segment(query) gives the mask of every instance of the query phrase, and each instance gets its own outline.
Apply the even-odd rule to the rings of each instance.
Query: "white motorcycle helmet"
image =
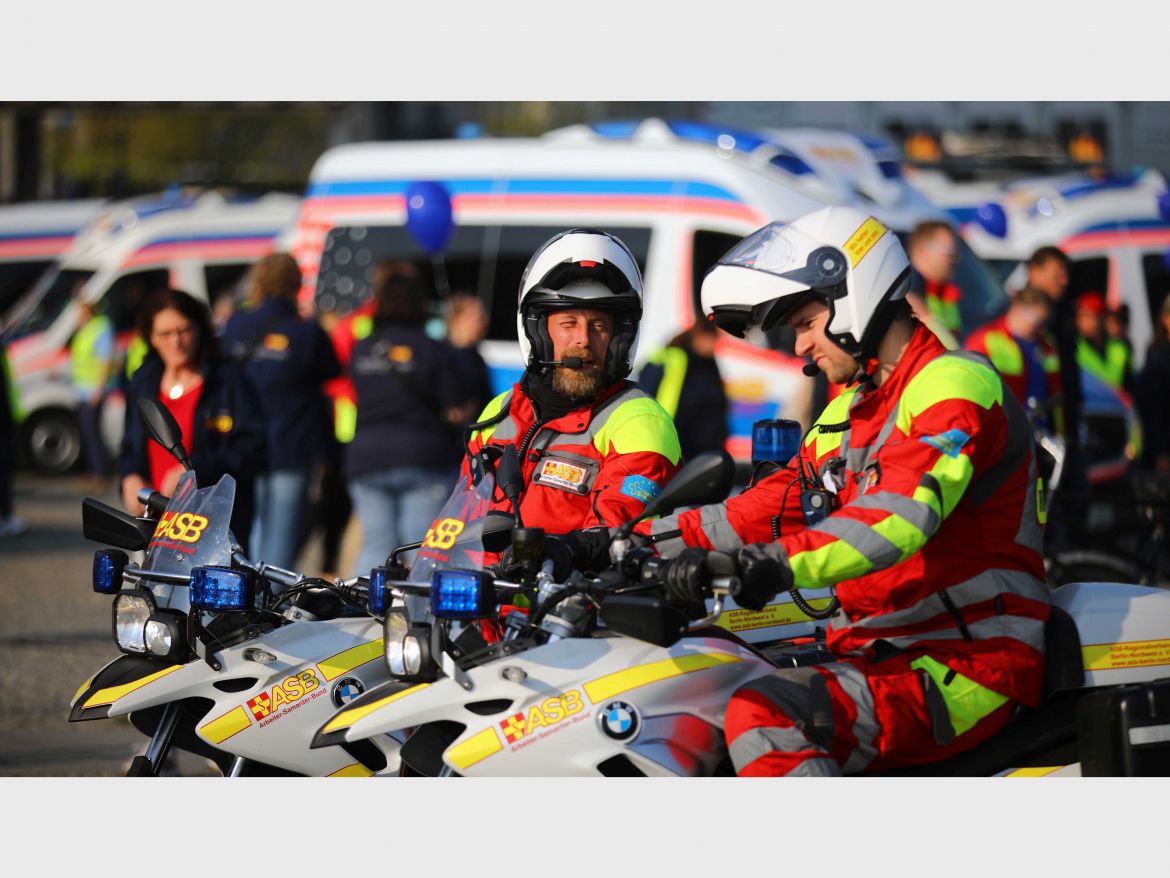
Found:
[[[850,207],[825,207],[795,220],[790,224],[776,222],[759,229],[731,249],[705,276],[701,291],[702,309],[717,326],[741,338],[752,326],[770,330],[813,297],[823,300],[831,311],[825,335],[861,364],[873,355],[895,312],[891,304],[904,298],[910,282],[910,263],[895,233],[873,217]]]
[[[548,333],[547,318],[550,312],[571,308],[588,308],[614,313],[614,328],[602,374],[607,383],[626,377],[630,372],[636,353],[642,312],[643,284],[637,262],[627,246],[615,236],[597,229],[579,228],[560,233],[543,244],[531,258],[521,278],[517,312],[518,338],[526,367],[539,374],[552,367],[541,364],[554,359],[553,345]]]

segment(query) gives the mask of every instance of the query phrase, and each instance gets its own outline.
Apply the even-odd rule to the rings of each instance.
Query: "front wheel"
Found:
[[[34,413],[29,419],[23,431],[22,451],[27,463],[38,472],[49,474],[62,474],[73,468],[81,457],[81,434],[76,418],[69,412],[59,409],[53,409]]]

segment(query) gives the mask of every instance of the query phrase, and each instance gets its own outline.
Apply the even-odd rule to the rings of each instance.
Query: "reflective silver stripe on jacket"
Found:
[[[884,614],[866,617],[850,625],[848,630],[864,634],[869,629],[874,629],[873,637],[865,642],[859,649],[867,648],[876,639],[885,640],[895,647],[906,649],[923,640],[958,639],[964,636],[957,622],[942,629],[895,637],[883,635],[882,630],[922,624],[942,616],[954,619],[940,594],[936,591],[909,607]],[[944,589],[956,610],[993,600],[999,595],[1010,594],[1041,603],[1048,603],[1048,591],[1046,585],[1029,574],[1020,571],[995,569],[984,571],[969,579]],[[1037,650],[1043,650],[1043,622],[1033,618],[1004,613],[974,622],[965,622],[971,639],[985,639],[993,637],[1008,637],[1020,641]]]

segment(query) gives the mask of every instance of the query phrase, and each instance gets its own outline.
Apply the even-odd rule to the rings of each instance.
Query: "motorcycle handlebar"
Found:
[[[148,487],[141,488],[137,495],[137,500],[149,509],[158,513],[164,512],[169,502],[170,498]]]

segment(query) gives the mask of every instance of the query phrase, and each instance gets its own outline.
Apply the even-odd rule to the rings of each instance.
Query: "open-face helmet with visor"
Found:
[[[569,309],[594,309],[613,313],[614,328],[603,368],[603,377],[607,383],[626,377],[630,372],[637,348],[643,296],[642,277],[636,261],[628,247],[614,235],[595,229],[579,228],[565,231],[546,241],[531,258],[522,276],[518,299],[518,338],[527,368],[539,374],[550,367],[541,364],[554,359],[553,345],[548,332],[548,316],[551,312]]]
[[[827,304],[830,313],[825,336],[861,363],[876,354],[876,348],[893,318],[893,303],[904,298],[910,282],[910,263],[895,233],[873,217],[850,207],[825,207],[788,224],[776,222],[757,230],[726,253],[704,278],[701,293],[703,309],[719,327],[742,338],[748,329],[759,327],[767,332],[814,298]]]

